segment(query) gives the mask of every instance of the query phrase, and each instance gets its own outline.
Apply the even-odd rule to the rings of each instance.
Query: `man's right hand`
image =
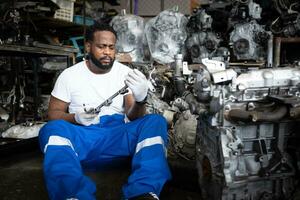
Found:
[[[92,124],[98,124],[100,120],[98,114],[82,112],[76,112],[74,117],[76,122],[79,124],[86,126],[88,126]]]

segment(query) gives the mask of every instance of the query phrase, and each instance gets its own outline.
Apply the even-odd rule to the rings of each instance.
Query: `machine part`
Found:
[[[298,124],[297,119],[299,102],[299,70],[296,65],[292,67],[258,69],[250,71],[237,71],[240,76],[220,85],[210,81],[210,89],[209,112],[199,115],[198,120],[196,146],[196,156],[200,187],[204,198],[215,200],[247,199],[260,200],[264,198],[270,198],[278,200],[289,200],[296,186],[296,171],[297,167],[295,160],[299,158],[289,150],[289,143],[297,137]],[[199,75],[199,86],[204,77],[204,69]],[[239,88],[237,82],[242,83]]]
[[[186,110],[181,113],[177,121],[175,122],[174,127],[174,146],[175,148],[177,153],[178,153],[183,157],[189,159],[195,159],[195,145],[196,139],[197,117],[196,115],[192,115],[190,111]]]
[[[165,118],[169,126],[172,126],[173,124],[174,117],[176,113],[175,111],[169,110],[163,110],[162,116]]]
[[[11,44],[15,43],[20,42],[21,34],[21,32],[19,24],[21,20],[20,13],[18,10],[14,9],[7,9],[2,17],[2,20],[0,20],[0,26],[1,24],[0,33],[0,40],[3,45],[3,43],[7,44]]]
[[[0,122],[7,121],[9,117],[9,113],[4,109],[0,106]]]
[[[148,85],[148,89],[152,92],[155,92],[156,90],[154,86],[150,80],[147,81]]]
[[[59,61],[61,62],[53,61],[47,61],[43,64],[42,68],[48,70],[54,71],[63,70],[67,68],[68,66],[66,62]]]
[[[3,105],[6,107],[11,103],[11,104],[15,104],[17,103],[16,98],[16,87],[14,84],[12,88],[10,91],[6,101],[7,104]]]
[[[237,73],[232,69],[228,69],[226,70],[217,72],[213,73],[212,72],[213,82],[215,83],[219,83],[223,82],[230,81],[235,78],[237,77]]]
[[[7,131],[2,132],[2,137],[5,138],[11,138],[22,139],[26,139],[30,138],[37,137],[40,129],[45,125],[45,122],[37,122],[33,123],[25,123],[13,126],[6,130]]]
[[[48,113],[48,107],[50,99],[50,96],[52,95],[41,95],[41,101],[39,106],[37,110],[38,114],[38,115],[41,119],[41,120],[45,121],[44,120],[46,121],[48,116],[47,117]]]
[[[210,94],[211,88],[211,77],[209,73],[206,69],[202,68],[201,68],[197,74],[196,77],[194,84],[194,91],[196,95],[198,101],[201,102],[208,102],[211,98]]]
[[[184,77],[180,76],[174,76],[174,81],[176,94],[179,96],[182,96],[186,89],[185,86],[185,81]]]
[[[237,59],[238,60],[264,60],[267,56],[268,40],[269,42],[270,33],[266,32],[262,26],[260,25],[255,21],[252,21],[248,23],[240,23],[235,25],[233,30],[230,35],[230,42],[232,45],[234,55]]]
[[[288,111],[287,107],[282,105],[280,106],[274,106],[274,108],[270,109],[264,108],[264,110],[260,111],[254,110],[248,111],[241,109],[234,109],[230,110],[225,113],[224,114],[225,119],[232,122],[232,123],[241,122],[276,122],[281,120],[287,115]]]
[[[222,162],[218,155],[221,148],[218,140],[216,138],[220,136],[216,130],[211,130],[211,127],[207,125],[200,119],[197,126],[196,145],[196,161],[198,173],[199,185],[201,192],[202,197],[205,199],[216,200],[221,199],[223,188],[224,181],[224,177],[222,173],[222,167],[223,169]]]
[[[174,75],[178,77],[182,76],[183,66],[182,68],[183,60],[183,56],[182,54],[178,54],[176,55],[175,56],[175,70]]]
[[[248,5],[249,11],[249,16],[250,16],[254,19],[259,20],[257,19],[261,19],[262,7],[261,9],[260,5],[254,2],[252,1],[254,0],[250,0]]]
[[[155,17],[151,19],[146,23],[145,28],[146,37],[150,52],[153,59],[157,62],[162,64],[166,64],[174,62],[175,55],[180,54],[184,54],[184,43],[187,37],[187,34],[185,28],[187,22],[187,18],[182,14],[178,12],[170,10],[165,10]]]
[[[109,106],[112,102],[113,99],[120,94],[124,94],[128,92],[128,86],[126,85],[123,87],[115,93],[110,97],[107,99],[105,101],[95,108],[88,108],[88,111],[87,108],[86,109],[85,105],[83,105],[84,107],[84,111],[87,113],[92,113],[96,114],[100,112],[101,112],[101,108],[105,106]]]
[[[183,73],[182,71],[183,75],[191,75],[192,74],[192,70],[190,70],[188,66],[188,62],[183,62],[182,68],[183,66]]]
[[[224,71],[226,66],[225,63],[220,61],[208,59],[209,58],[204,58],[203,60],[202,58],[202,63],[206,66],[206,70],[207,69],[209,73],[213,73],[217,72]]]
[[[284,67],[286,68],[268,69],[263,69],[254,71],[254,70],[240,75],[235,79],[234,79],[232,83],[233,87],[237,87],[238,90],[242,91],[251,88],[273,87],[280,86],[292,86],[290,85],[297,86],[300,82],[300,70],[297,68]]]
[[[204,9],[202,10],[200,10],[199,15],[200,16],[198,16],[201,23],[201,29],[199,30],[207,29],[211,29],[212,27],[212,23],[213,21],[211,16],[206,13]]]
[[[181,98],[177,98],[173,101],[172,105],[177,107],[177,109],[178,107],[180,111],[185,111],[189,109],[189,106],[187,102],[186,102]]]
[[[290,108],[290,117],[294,118],[295,119],[299,119],[300,115],[300,107],[294,107]]]
[[[45,2],[41,1],[40,2],[36,1],[37,2],[31,1],[24,1],[22,0],[15,3],[14,7],[25,12],[36,13],[45,13],[43,14],[47,16],[47,14],[51,16],[52,15],[54,14],[55,10],[59,9],[60,7],[60,5],[58,5],[56,0],[46,1]]]
[[[288,111],[286,106],[279,106],[270,112],[266,111],[262,112],[256,112],[252,114],[252,121],[257,122],[274,122],[282,120],[286,115],[287,115]]]
[[[210,31],[200,31],[195,33],[192,33],[187,39],[186,44],[187,50],[194,64],[195,63],[201,63],[202,59],[207,58],[220,57],[224,57],[225,60],[226,55],[230,55],[228,49],[224,47],[220,47],[221,39],[214,32]]]
[[[295,187],[295,181],[293,178],[294,170],[290,156],[278,162],[273,163],[270,158],[274,159],[278,154],[277,147],[271,146],[273,142],[277,141],[279,145],[278,148],[285,148],[283,142],[277,140],[286,140],[282,136],[287,133],[290,133],[290,128],[294,127],[294,123],[267,124],[232,126],[228,126],[224,129],[220,129],[212,127],[201,119],[198,124],[197,137],[197,167],[199,175],[199,183],[204,199],[216,200],[223,199],[227,200],[236,199],[248,199],[261,200],[262,197],[271,197],[265,194],[272,194],[272,198],[277,200],[290,198]],[[267,171],[271,173],[261,173]]]
[[[274,6],[280,16],[275,19],[270,25],[270,29],[274,34],[287,37],[290,37],[298,35],[300,30],[299,27],[299,21],[300,13],[299,15],[300,10],[299,7],[300,5],[298,1],[294,0],[280,1],[282,0],[274,0]]]
[[[205,9],[195,9],[193,10],[193,14],[190,18],[187,24],[187,28],[190,33],[194,33],[205,30],[210,29],[212,28],[212,24],[213,20],[211,16],[206,13]]]
[[[143,44],[144,28],[144,22],[143,18],[135,15],[128,14],[127,15],[125,10],[122,10],[121,14],[114,17],[110,23],[111,25],[117,33],[118,36],[116,44],[116,48],[118,53],[127,53],[130,55],[133,62],[143,62],[144,60],[144,48]]]
[[[199,102],[197,102],[197,101],[193,94],[187,91],[186,90],[183,94],[183,99],[188,103],[189,107],[190,110],[192,114],[204,115],[207,114],[208,111],[205,105]]]
[[[245,61],[243,62],[230,62],[229,65],[231,67],[256,67],[261,68],[265,66],[265,62],[264,61],[260,62],[249,62]]]
[[[267,56],[268,54],[267,59],[267,67],[268,67],[272,68],[273,66],[273,52],[274,48],[273,41],[274,40],[273,35],[270,35],[270,37],[268,41],[268,51]]]
[[[73,53],[78,53],[79,50],[75,48],[71,47],[64,45],[66,46],[58,45],[52,45],[41,43],[37,41],[35,41],[31,44],[35,47],[38,47],[46,49],[56,50],[60,51],[59,50],[68,52]]]
[[[146,112],[149,113],[154,113],[158,114],[167,115],[166,119],[167,119],[171,120],[167,122],[170,124],[172,124],[173,117],[173,113],[176,112],[176,111],[169,106],[166,102],[161,100],[158,96],[158,95],[152,92],[148,92],[147,102],[146,107]]]

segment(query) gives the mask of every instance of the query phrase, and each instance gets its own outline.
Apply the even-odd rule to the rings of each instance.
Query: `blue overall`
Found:
[[[82,200],[88,200],[95,199],[96,186],[92,180],[83,174],[84,167],[92,167],[99,166],[103,163],[127,156],[132,156],[132,172],[123,188],[123,194],[126,199],[148,192],[152,192],[159,195],[164,184],[171,176],[166,158],[167,132],[167,125],[165,120],[162,116],[154,114],[150,114],[128,123],[124,123],[124,115],[115,114],[110,116],[101,116],[99,125],[83,126],[73,124],[63,120],[54,120],[49,122],[40,130],[39,137],[40,147],[45,154],[44,159],[44,175],[50,199],[60,200],[64,200],[68,198],[76,198]]]

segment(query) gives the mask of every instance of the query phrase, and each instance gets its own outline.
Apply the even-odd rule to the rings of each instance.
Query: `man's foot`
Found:
[[[159,200],[158,196],[155,194],[151,192],[149,193],[144,194],[128,199],[131,200]]]

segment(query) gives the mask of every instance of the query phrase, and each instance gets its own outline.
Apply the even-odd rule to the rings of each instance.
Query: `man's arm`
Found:
[[[138,104],[136,103],[134,98],[132,94],[127,94],[129,95],[124,96],[125,106],[125,112],[127,116],[131,121],[140,117],[146,114],[146,109],[145,104]]]
[[[76,122],[74,116],[76,114],[71,114],[66,111],[68,111],[68,107],[69,103],[67,103],[51,95],[48,110],[48,118],[49,120],[62,119],[76,124]]]

